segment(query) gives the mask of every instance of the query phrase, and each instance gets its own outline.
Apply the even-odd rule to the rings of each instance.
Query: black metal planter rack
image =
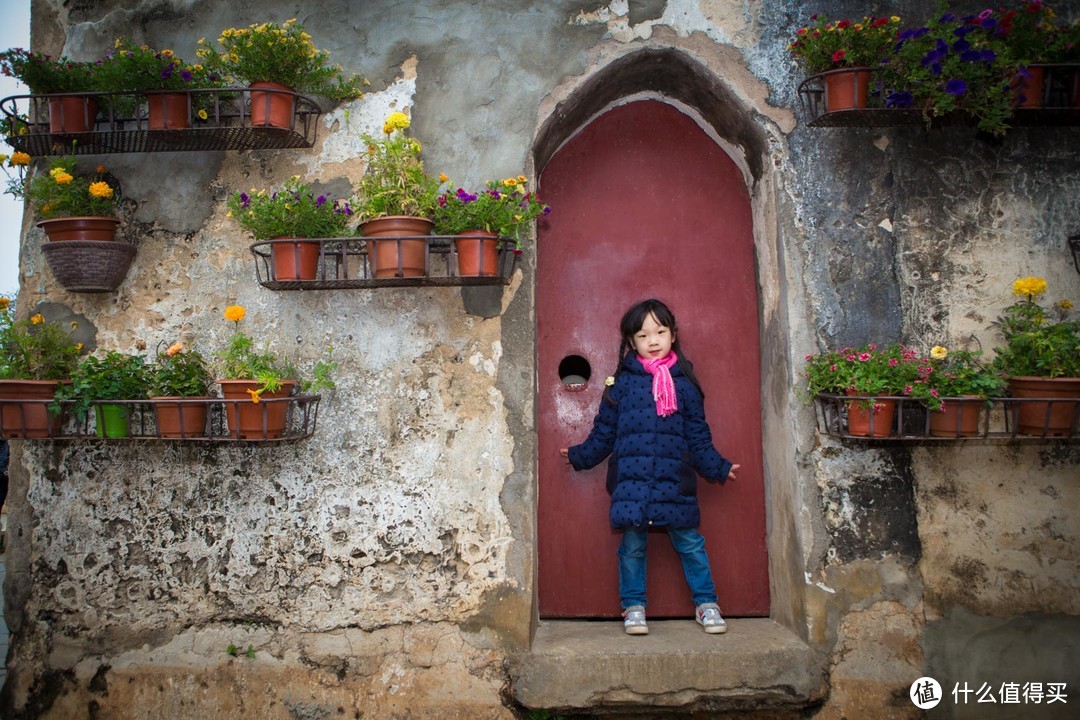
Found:
[[[1073,443],[1080,442],[1080,398],[1023,399],[1006,397],[990,398],[981,404],[977,431],[970,435],[961,435],[958,428],[942,436],[932,435],[930,425],[931,413],[922,402],[901,396],[860,397],[843,395],[821,394],[814,398],[815,417],[817,429],[821,434],[841,439],[877,443],[946,443],[992,441],[1011,443],[1060,441]],[[897,403],[890,434],[884,437],[850,434],[848,427],[848,414],[851,401],[876,402],[884,400]],[[1022,406],[1038,403],[1041,428],[1029,428],[1029,432],[1020,432],[1019,414]],[[1071,414],[1071,425],[1062,435],[1049,429],[1051,411],[1060,409]],[[881,427],[891,419],[880,414],[872,415],[870,433],[874,433],[874,425]],[[947,401],[965,400],[961,398],[943,398]]]
[[[256,242],[249,248],[256,259],[256,271],[259,283],[271,290],[310,290],[409,287],[505,285],[509,283],[515,269],[519,252],[514,249],[513,241],[504,239],[494,267],[481,267],[480,271],[487,274],[461,276],[458,271],[458,254],[453,240],[464,236],[402,236],[373,238],[381,242],[397,242],[399,251],[403,241],[426,240],[425,274],[420,276],[405,276],[399,264],[390,277],[374,277],[368,257],[367,238],[303,238],[279,239]],[[296,241],[319,244],[316,278],[312,279],[284,279],[277,276],[273,257],[274,252],[299,253]]]
[[[188,127],[181,129],[150,129],[147,108],[147,96],[143,93],[77,93],[11,96],[0,100],[0,112],[9,131],[5,140],[14,149],[35,156],[74,154],[81,155],[145,152],[206,151],[308,148],[314,145],[321,108],[314,100],[288,90],[258,89],[263,94],[256,102],[269,104],[272,96],[291,96],[294,110],[289,127],[254,126],[252,122],[252,91],[245,87],[218,89],[199,89],[186,91],[192,98],[187,104]],[[87,119],[91,129],[81,132],[51,132],[49,100],[80,97],[96,100],[99,111]],[[131,115],[121,115],[114,109],[119,106],[137,108]],[[197,108],[204,108],[205,118],[201,116]]]
[[[242,438],[237,428],[229,428],[229,417],[237,417],[242,405],[249,410],[253,404],[249,399],[193,398],[168,398],[165,403],[175,406],[203,405],[208,410],[205,426],[180,428],[184,437],[163,437],[158,427],[154,408],[155,402],[150,400],[95,401],[85,417],[77,419],[71,411],[71,403],[63,403],[60,414],[46,431],[46,436],[26,439],[67,441],[80,440],[97,440],[111,442],[158,440],[168,442],[223,443],[236,442],[289,442],[310,438],[315,432],[321,395],[295,395],[290,397],[261,399],[257,405],[261,419],[261,430],[248,431]],[[32,403],[46,409],[52,401],[48,400],[35,401],[0,399],[0,406],[3,410],[6,436],[23,439],[26,435],[26,419],[30,412],[19,408],[26,403]],[[120,406],[128,433],[123,437],[105,437],[103,428],[97,426],[95,408],[104,405]],[[284,405],[285,429],[279,434],[268,429],[274,415],[279,413]],[[13,418],[15,427],[10,427]]]
[[[968,115],[957,112],[927,120],[919,109],[875,107],[827,111],[825,104],[825,77],[845,70],[835,70],[807,77],[799,86],[798,91],[801,106],[810,127],[821,128],[827,127],[870,128],[899,127],[973,127],[974,123]],[[1016,108],[1010,122],[1014,127],[1080,126],[1080,64],[1034,65],[1046,69],[1041,108]],[[882,105],[882,101],[871,98]]]

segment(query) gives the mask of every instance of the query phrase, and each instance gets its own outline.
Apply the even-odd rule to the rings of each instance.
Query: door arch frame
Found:
[[[805,640],[808,636],[804,591],[804,561],[806,540],[800,530],[800,510],[805,493],[800,489],[794,459],[798,448],[794,419],[800,412],[794,393],[791,354],[794,339],[787,309],[789,269],[777,223],[781,178],[769,152],[783,147],[776,108],[753,107],[744,100],[761,89],[735,85],[710,66],[678,47],[635,49],[559,87],[560,102],[544,104],[532,148],[531,158],[536,178],[562,145],[608,108],[647,97],[668,103],[697,121],[742,170],[750,198],[757,279],[762,383],[761,392],[764,482],[770,593],[770,616]],[[535,499],[538,486],[536,416],[531,424],[533,521],[528,535],[532,538],[533,629],[538,621]],[[535,328],[535,259],[532,259],[532,312]],[[746,74],[747,82],[761,82]],[[532,343],[535,373],[535,336]]]

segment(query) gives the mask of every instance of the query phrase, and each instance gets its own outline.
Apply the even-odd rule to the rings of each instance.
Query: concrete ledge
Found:
[[[526,708],[556,710],[631,711],[637,708],[683,710],[732,710],[770,707],[794,709],[816,704],[826,693],[824,659],[789,630],[770,619],[732,619],[725,635],[706,635],[695,622],[687,620],[649,620],[650,635],[633,637],[624,635],[620,621],[545,621],[538,628],[530,652],[514,657],[510,668],[514,698]]]

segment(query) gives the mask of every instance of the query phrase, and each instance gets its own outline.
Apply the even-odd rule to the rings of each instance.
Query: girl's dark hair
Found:
[[[678,363],[684,374],[698,390],[704,399],[704,393],[694,372],[692,363],[685,355],[680,345],[675,316],[662,301],[652,298],[637,303],[627,310],[620,322],[621,340],[618,355],[618,362],[614,375],[616,376],[622,371],[624,358],[635,351],[633,337],[642,328],[647,317],[651,314],[660,325],[669,328],[673,337],[672,350],[678,357]]]

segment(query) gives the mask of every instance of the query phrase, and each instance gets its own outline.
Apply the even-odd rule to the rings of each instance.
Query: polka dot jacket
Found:
[[[591,432],[583,443],[569,448],[568,457],[575,470],[590,469],[609,456],[607,490],[611,496],[610,519],[613,529],[646,528],[651,525],[680,529],[699,527],[700,513],[696,497],[697,473],[711,481],[724,482],[732,465],[715,450],[705,417],[702,394],[683,373],[678,362],[670,370],[676,387],[678,412],[665,417],[658,416],[652,390],[652,376],[647,373],[633,352],[623,360],[622,370],[602,401]]]

